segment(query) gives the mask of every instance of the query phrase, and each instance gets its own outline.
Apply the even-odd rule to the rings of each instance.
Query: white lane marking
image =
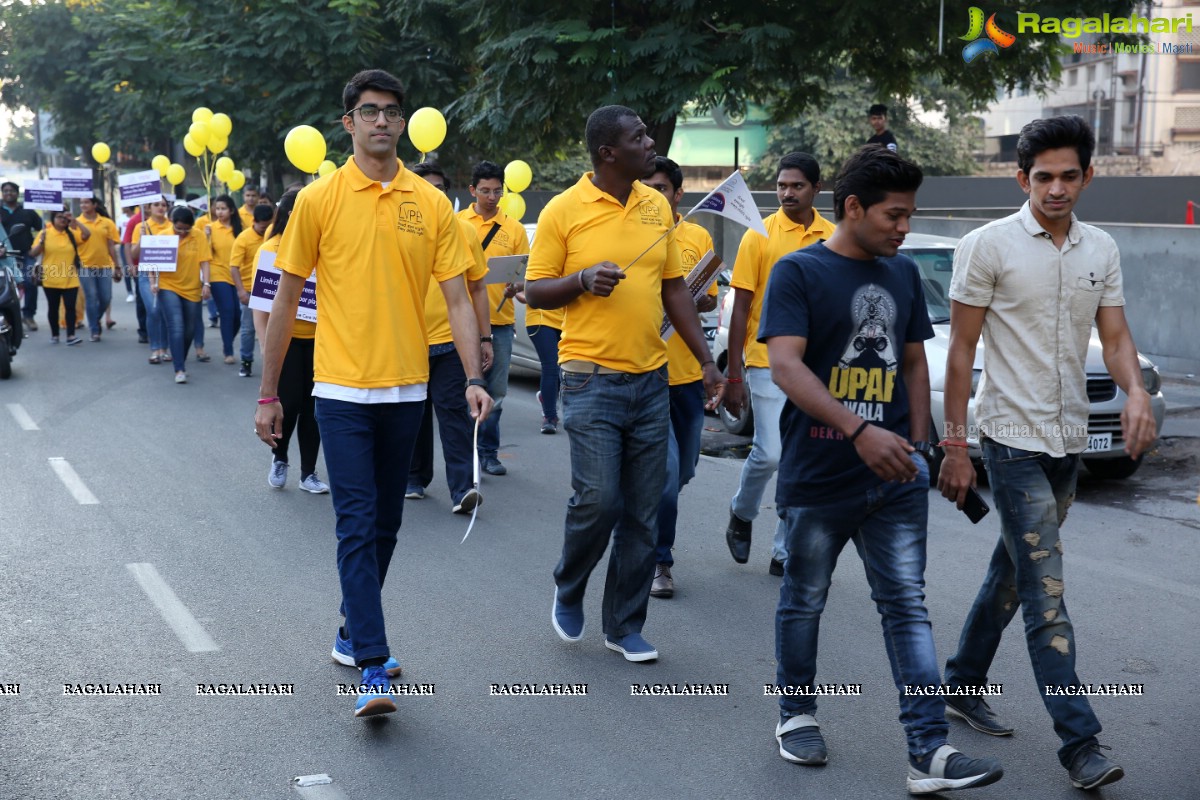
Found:
[[[306,800],[348,800],[347,795],[336,786],[327,774],[301,776],[292,779],[294,793]]]
[[[160,614],[189,652],[212,652],[219,651],[219,647],[159,574],[152,563],[131,563],[126,566]]]
[[[90,491],[73,468],[64,458],[51,456],[48,460],[51,467],[79,504],[99,504],[99,500]]]
[[[23,430],[30,431],[39,431],[39,427],[21,404],[13,403],[7,404],[8,410]]]

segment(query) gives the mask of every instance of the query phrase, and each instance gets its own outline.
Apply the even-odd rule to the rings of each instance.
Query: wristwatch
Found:
[[[493,337],[491,336],[480,336],[480,343],[493,343]]]
[[[464,389],[473,386],[478,386],[487,389],[488,385],[487,381],[481,378],[469,378],[466,382]]]
[[[932,446],[928,441],[918,441],[912,443],[915,451],[925,458],[928,463],[932,464],[933,459]]]

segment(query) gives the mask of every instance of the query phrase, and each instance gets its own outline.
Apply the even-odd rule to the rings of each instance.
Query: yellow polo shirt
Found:
[[[47,224],[44,235],[44,251],[42,255],[42,284],[45,288],[56,289],[67,289],[80,287],[80,283],[75,265],[76,250],[65,231],[61,232],[52,226]],[[81,237],[73,231],[77,243]]]
[[[86,268],[111,268],[115,266],[107,243],[120,244],[120,235],[114,222],[108,217],[100,216],[93,222],[81,215],[76,218],[80,225],[88,228],[90,235],[86,241],[79,241],[79,255],[82,265]]]
[[[202,298],[201,273],[200,266],[202,262],[209,262],[211,267],[212,253],[207,237],[194,227],[187,236],[180,238],[176,270],[172,272],[159,272],[158,285],[160,290],[171,290],[184,299],[194,302],[200,302]]]
[[[808,228],[789,219],[781,208],[763,221],[769,235],[766,239],[754,231],[747,231],[742,238],[735,261],[730,287],[753,291],[753,299],[748,317],[744,354],[744,366],[769,368],[766,344],[756,341],[763,299],[771,270],[782,257],[832,235],[835,225],[825,219],[814,209],[814,223]]]
[[[440,285],[437,281],[430,281],[425,304],[426,329],[430,346],[452,342],[453,336],[449,321],[448,307]],[[470,265],[464,275],[463,282],[465,287],[467,279],[475,281],[483,280],[488,271],[485,258],[479,242],[475,237],[475,229],[466,220],[458,219]]]
[[[669,381],[670,385],[679,385],[702,380],[702,371],[699,363],[681,336],[675,331],[667,341]],[[707,230],[701,226],[684,220],[676,227],[676,237],[685,278],[704,255],[713,249],[713,242]],[[706,294],[716,298],[718,292],[718,286],[715,280]]]
[[[233,284],[233,279],[230,270],[232,252],[236,237],[231,225],[223,224],[216,220],[207,223],[211,228],[211,237],[210,242],[212,254],[212,260],[210,264],[210,283],[222,283]],[[195,228],[204,234],[204,227],[198,224]]]
[[[139,243],[142,236],[144,226],[147,230],[147,235],[175,235],[173,224],[168,218],[161,223],[157,223],[152,219],[148,219],[139,224],[134,228],[131,239],[131,242],[135,244]]]
[[[296,319],[292,331],[292,338],[310,340],[315,338],[316,332],[316,323],[304,320]],[[282,238],[277,236],[269,239],[262,243],[260,248],[255,249],[255,261],[259,251],[272,252],[278,254]],[[252,280],[256,262],[252,262],[249,275]]]
[[[528,254],[530,250],[527,232],[521,223],[498,210],[490,220],[484,220],[476,211],[473,203],[459,212],[459,217],[472,225],[480,242],[488,235],[494,223],[499,223],[500,227],[484,252],[486,258],[497,256],[518,255]],[[514,299],[510,298],[498,314],[495,309],[499,305],[504,293],[504,284],[494,284],[488,287],[490,314],[490,324],[495,325],[511,325],[515,323]]]
[[[264,242],[264,236],[259,234],[251,227],[246,227],[235,240],[231,251],[229,263],[230,268],[237,268],[243,289],[249,292],[253,281],[253,276],[257,261],[257,255]]]
[[[464,273],[469,262],[451,204],[444,193],[409,172],[398,159],[398,172],[386,187],[366,176],[351,158],[341,167],[302,189],[280,246],[276,267],[306,279],[316,268],[319,329],[315,349],[315,381],[353,388],[385,388],[424,383],[428,380],[428,358],[424,306],[430,280],[443,281]]]
[[[236,210],[242,221],[244,230],[252,227],[254,222],[253,215],[253,207],[251,206],[244,205]]]
[[[563,335],[559,348],[559,363],[580,359],[625,372],[639,374],[657,369],[667,362],[667,347],[660,334],[663,311],[661,296],[662,280],[684,277],[669,204],[661,193],[635,180],[625,206],[593,184],[590,171],[571,188],[553,198],[540,215],[537,233],[527,269],[527,281],[570,276],[601,261],[612,261],[627,273],[608,298],[583,293],[565,307]]]

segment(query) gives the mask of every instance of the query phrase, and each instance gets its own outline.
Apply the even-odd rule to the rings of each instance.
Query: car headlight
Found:
[[[1162,382],[1161,377],[1156,367],[1150,367],[1141,369],[1145,390],[1151,395],[1155,395],[1160,391]]]
[[[976,369],[972,371],[971,388],[970,397],[974,398],[982,375],[982,370]]]

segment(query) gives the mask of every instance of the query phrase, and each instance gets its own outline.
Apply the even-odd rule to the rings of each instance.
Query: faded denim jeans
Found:
[[[563,422],[570,444],[573,497],[568,501],[562,557],[554,573],[558,600],[566,606],[582,603],[590,575],[612,540],[602,607],[602,631],[615,639],[643,630],[655,564],[656,518],[665,480],[670,420],[667,370],[665,366],[643,374],[598,374],[562,373]]]
[[[1001,524],[1001,537],[995,549],[984,582],[964,624],[956,653],[946,664],[945,678],[947,685],[964,686],[984,685],[1004,630],[1020,606],[1025,626],[1025,635],[1037,686],[1063,745],[1057,754],[1065,767],[1079,747],[1095,742],[1101,726],[1085,696],[1047,696],[1045,686],[1075,686],[1080,683],[1075,670],[1076,646],[1064,596],[1062,543],[1058,532],[1074,497],[1079,461],[1078,454],[1059,458],[1046,454],[1016,449],[984,438],[983,453]]]
[[[767,485],[777,470],[782,450],[780,417],[787,398],[784,392],[773,382],[769,368],[750,367],[745,369],[745,381],[751,395],[754,420],[752,448],[741,470],[738,490],[731,500],[731,511],[742,520],[752,521],[758,516]],[[782,518],[777,522],[772,547],[771,558],[781,562],[786,560],[785,525]]]
[[[916,480],[908,483],[883,483],[850,498],[825,504],[781,509],[786,526],[788,558],[776,616],[777,685],[781,687],[812,687],[816,676],[819,627],[838,557],[848,541],[853,541],[861,560],[882,624],[884,642],[898,694],[900,715],[911,757],[920,758],[946,743],[948,730],[942,696],[906,692],[907,687],[941,684],[931,625],[924,600],[929,482],[928,466],[922,456],[911,455],[919,470]],[[815,695],[780,695],[780,718],[816,713],[817,702]],[[841,673],[825,676],[823,683],[856,683],[858,675]],[[862,631],[839,630],[835,635],[859,635]]]

